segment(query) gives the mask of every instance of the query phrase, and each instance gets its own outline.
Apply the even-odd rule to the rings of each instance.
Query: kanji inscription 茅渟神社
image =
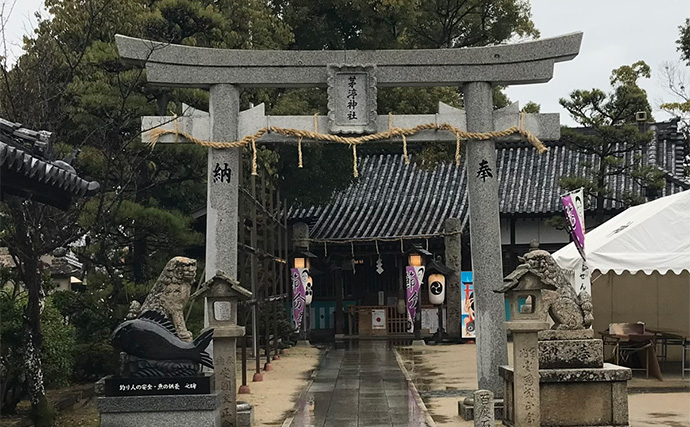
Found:
[[[376,88],[375,67],[371,65],[328,65],[328,89],[329,129],[331,133],[358,134],[376,132],[376,120],[377,116],[376,105],[377,90]]]

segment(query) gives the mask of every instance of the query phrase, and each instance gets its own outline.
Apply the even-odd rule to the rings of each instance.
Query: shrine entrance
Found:
[[[242,148],[248,147],[252,156],[252,174],[257,174],[257,144],[290,141],[299,147],[304,140],[343,144],[352,151],[354,176],[359,174],[357,147],[362,144],[395,138],[400,141],[407,161],[406,142],[449,141],[456,144],[455,166],[461,166],[460,144],[467,139],[465,161],[470,218],[476,316],[478,387],[492,391],[497,398],[503,396],[503,385],[497,368],[508,363],[503,298],[493,292],[503,278],[498,204],[498,176],[494,141],[526,139],[540,151],[546,150],[539,140],[556,140],[561,135],[558,114],[523,114],[515,109],[493,111],[492,86],[541,83],[551,80],[555,63],[572,59],[578,54],[582,37],[581,33],[517,44],[465,49],[364,51],[257,51],[196,48],[117,36],[116,40],[121,58],[146,66],[148,82],[159,86],[209,88],[209,114],[203,117],[157,117],[144,120],[143,129],[157,128],[143,137],[152,142],[191,142],[209,147],[208,166],[206,274],[209,279],[220,269],[231,277],[237,277],[239,174]],[[240,112],[239,95],[242,87],[309,87],[328,86],[329,112],[328,117],[296,116],[266,116],[262,105]],[[465,110],[439,108],[438,114],[409,116],[377,115],[376,88],[385,86],[462,86]],[[234,356],[225,358],[214,354],[215,370],[223,375],[216,379],[216,387],[223,390],[222,416],[224,425],[236,425],[236,409]],[[292,274],[293,313],[298,325],[302,324],[306,300],[310,295],[309,277],[295,265]],[[409,264],[405,271],[408,299],[407,310],[414,319],[425,269]],[[311,241],[308,237],[294,240],[296,249],[309,252]],[[450,290],[461,280],[457,274],[452,274],[448,284]]]

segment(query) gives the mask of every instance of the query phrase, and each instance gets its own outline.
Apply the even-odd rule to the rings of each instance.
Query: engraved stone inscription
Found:
[[[214,316],[215,320],[220,321],[229,321],[232,319],[231,304],[229,301],[214,301]]]
[[[367,133],[376,131],[376,119],[377,115],[376,108],[376,80],[374,74],[376,68],[372,65],[328,65],[328,94],[329,124],[331,133]]]

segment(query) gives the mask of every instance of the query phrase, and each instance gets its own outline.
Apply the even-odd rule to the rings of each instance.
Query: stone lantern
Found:
[[[542,290],[557,290],[556,286],[546,282],[538,275],[528,269],[526,265],[522,265],[504,279],[505,285],[495,292],[504,294],[510,308],[510,320],[505,323],[505,327],[513,333],[514,362],[514,381],[512,390],[506,390],[505,399],[514,399],[513,405],[515,425],[523,427],[539,427],[541,422],[540,399],[538,332],[549,327],[547,311],[543,305]]]
[[[310,259],[318,257],[316,255],[305,249],[297,250],[293,253],[293,268],[304,269],[308,270],[311,266]]]
[[[416,244],[405,253],[408,259],[408,266],[417,267],[421,267],[426,264],[425,259],[426,256],[432,256],[432,253],[425,249],[420,245]]]
[[[222,271],[218,271],[215,276],[203,284],[192,297],[201,296],[205,297],[207,311],[209,318],[209,328],[214,328],[213,353],[216,391],[222,392],[221,403],[221,416],[224,426],[227,420],[229,425],[237,426],[236,375],[236,339],[245,335],[245,327],[237,325],[237,315],[238,301],[252,299],[252,293]]]

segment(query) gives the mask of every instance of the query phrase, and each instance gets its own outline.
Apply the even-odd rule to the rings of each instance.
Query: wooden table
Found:
[[[647,331],[656,335],[657,342],[661,344],[661,357],[665,360],[667,353],[667,345],[681,345],[681,378],[684,379],[685,372],[690,370],[690,368],[686,368],[686,362],[688,351],[690,347],[690,333],[666,328],[659,328],[649,329],[648,327]]]
[[[607,331],[600,333],[605,344],[610,344],[615,346],[615,363],[618,364],[620,359],[620,347],[621,343],[626,343],[633,342],[643,344],[649,344],[644,352],[647,364],[647,377],[650,373],[659,380],[663,382],[663,379],[657,358],[656,349],[655,350],[657,334],[652,332],[647,331],[644,333],[612,334]]]

